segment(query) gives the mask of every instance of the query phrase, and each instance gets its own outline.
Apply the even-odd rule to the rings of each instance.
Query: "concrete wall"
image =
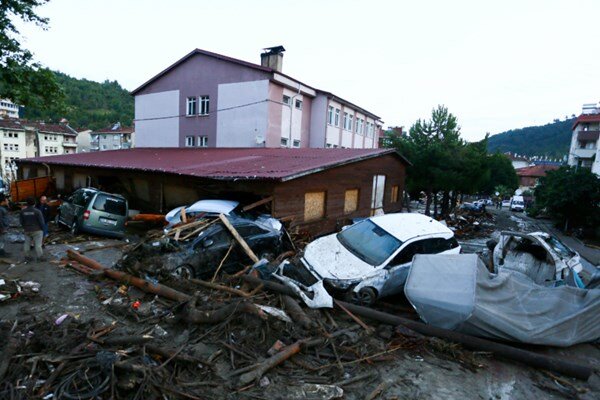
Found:
[[[178,102],[180,97],[179,89],[170,91],[158,92],[140,95],[135,96],[135,107],[136,147],[178,147],[180,143],[179,132],[179,125],[180,117],[169,118],[175,116],[180,115]]]
[[[312,100],[311,109],[311,117],[309,129],[310,129],[309,147],[314,148],[320,148],[325,147],[326,139],[325,139],[327,124],[327,110],[328,100],[326,96],[320,94]]]
[[[257,143],[257,136],[264,140],[267,136],[269,106],[267,101],[269,93],[269,81],[265,80],[222,84],[218,86],[218,109],[223,110],[216,115],[217,125],[216,147],[263,147],[263,144]],[[245,104],[258,103],[247,106]]]

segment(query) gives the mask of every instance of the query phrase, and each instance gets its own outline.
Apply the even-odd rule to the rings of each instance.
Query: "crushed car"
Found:
[[[416,213],[397,213],[368,218],[349,226],[337,233],[322,237],[308,244],[299,262],[284,261],[277,269],[273,277],[292,287],[310,307],[330,307],[331,301],[314,301],[315,295],[319,300],[328,298],[323,290],[334,296],[339,296],[358,304],[371,305],[379,298],[401,292],[413,258],[415,254],[459,254],[461,248],[450,229],[432,218]]]
[[[584,289],[570,286],[550,287],[538,284],[527,275],[515,270],[501,269],[496,273],[491,273],[476,254],[461,254],[457,255],[415,255],[404,290],[406,296],[423,321],[434,326],[476,336],[508,341],[565,347],[580,343],[597,341],[600,337],[600,289]]]
[[[221,270],[228,273],[238,272],[243,266],[252,263],[246,253],[242,250],[225,226],[219,223],[211,226],[204,230],[180,252],[174,253],[168,259],[168,265],[174,265],[173,274],[182,278],[196,278],[205,279],[211,277],[222,262]],[[230,221],[233,226],[244,239],[248,245],[259,258],[272,259],[280,253],[283,245],[281,224],[278,229],[260,220],[252,220],[244,218],[230,217]]]
[[[182,210],[185,209],[186,217],[189,218],[194,218],[200,215],[205,216],[217,216],[220,214],[231,215],[235,209],[239,206],[239,201],[223,200],[203,199],[205,200],[200,200],[191,205],[186,205],[177,207],[168,212],[165,216],[165,219],[168,224],[167,229],[182,222],[181,217]]]
[[[544,232],[523,233],[519,232],[502,231],[498,241],[491,241],[488,245],[493,252],[493,266],[496,273],[502,270],[516,271],[526,275],[537,284],[545,286],[557,286],[566,285],[578,287],[596,287],[600,282],[598,271],[588,271],[583,268],[579,254],[571,249],[557,238]]]

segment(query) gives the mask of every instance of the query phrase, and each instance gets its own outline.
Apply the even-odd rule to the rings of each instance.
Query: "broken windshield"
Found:
[[[553,248],[553,250],[563,257],[568,258],[575,256],[575,253],[572,251],[565,245],[559,240],[556,238],[551,236],[545,239],[549,246]]]
[[[351,226],[336,235],[341,244],[356,256],[367,263],[374,266],[379,266],[385,261],[401,246],[402,242],[394,237],[368,219]]]

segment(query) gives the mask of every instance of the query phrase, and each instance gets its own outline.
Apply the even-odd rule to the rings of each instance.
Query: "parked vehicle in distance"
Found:
[[[525,204],[524,200],[522,196],[513,196],[511,200],[510,206],[510,210],[513,211],[518,211],[522,212],[525,208]]]
[[[104,192],[94,188],[82,188],[77,190],[70,196],[65,199],[58,209],[56,220],[57,223],[62,224],[70,228],[72,233],[76,234],[81,231],[99,235],[115,237],[120,238],[124,236],[125,224],[128,214],[128,201],[121,195]]]
[[[236,201],[224,200],[214,200],[209,199],[205,200],[200,200],[191,205],[177,207],[167,213],[165,219],[168,223],[168,228],[181,222],[181,211],[185,207],[186,217],[192,218],[202,213],[208,216],[215,216],[220,214],[231,215],[233,211],[240,203]]]
[[[228,230],[222,223],[210,225],[207,229],[201,231],[195,239],[185,246],[184,250],[171,255],[165,265],[173,265],[172,274],[184,279],[195,278],[205,279],[211,278],[222,261],[221,270],[230,273],[237,272],[245,265],[253,263]],[[275,224],[267,219],[258,219],[254,220],[238,217],[227,217],[233,226],[244,239],[248,245],[259,258],[273,259],[281,252],[283,245],[283,231],[281,223]]]
[[[483,210],[483,205],[482,207],[481,203],[476,202],[472,203],[466,202],[460,205],[459,209],[462,210],[469,211],[478,212]]]
[[[502,207],[510,207],[511,203],[511,199],[503,199],[502,202]]]
[[[346,299],[358,304],[371,305],[379,298],[402,292],[408,272],[415,254],[459,254],[461,248],[450,229],[432,218],[416,213],[397,213],[368,218],[350,226],[338,233],[322,237],[308,244],[299,263],[285,265],[277,271],[278,279],[296,286],[307,292],[314,292],[323,286],[331,295],[343,295]]]

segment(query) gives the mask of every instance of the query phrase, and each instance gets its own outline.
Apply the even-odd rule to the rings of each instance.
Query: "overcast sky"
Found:
[[[419,118],[427,118],[436,104],[445,104],[459,119],[464,139],[474,140],[509,129],[546,123],[581,111],[581,104],[600,101],[600,34],[598,28],[600,1],[556,0],[451,1],[309,0],[296,1],[276,0],[161,1],[145,0],[52,0],[38,9],[38,13],[50,19],[49,30],[43,31],[33,25],[21,25],[26,47],[33,51],[37,60],[50,68],[78,77],[99,81],[116,80],[128,90],[132,90],[195,48],[199,48],[258,63],[261,48],[279,45],[286,47],[282,71],[314,87],[330,91],[381,116],[387,126],[401,125],[408,128]]]

